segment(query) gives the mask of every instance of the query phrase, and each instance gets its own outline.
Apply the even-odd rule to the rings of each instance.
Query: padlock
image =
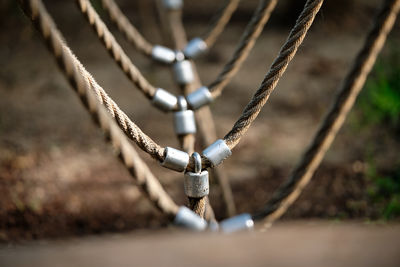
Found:
[[[179,111],[175,112],[174,115],[174,126],[175,132],[177,135],[181,135],[192,134],[196,133],[196,125],[194,113],[192,110],[188,110],[187,107],[187,103],[184,97],[179,95],[178,100],[178,107]]]
[[[194,172],[185,172],[184,177],[184,188],[185,194],[189,197],[196,198],[200,198],[209,195],[209,176],[207,170],[201,171],[201,156],[196,151],[191,155],[194,159],[195,165]]]
[[[183,61],[179,61],[175,62],[174,66],[173,66],[175,78],[176,80],[179,84],[184,85],[193,82],[194,78],[194,75],[191,63],[189,60],[181,60]]]

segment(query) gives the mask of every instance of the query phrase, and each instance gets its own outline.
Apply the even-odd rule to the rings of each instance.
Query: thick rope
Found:
[[[210,28],[210,30],[204,35],[203,39],[207,46],[209,48],[214,45],[217,39],[224,30],[227,24],[231,18],[233,13],[234,13],[237,8],[240,1],[241,0],[227,0],[226,4],[216,16],[217,19],[212,22]]]
[[[140,90],[150,99],[155,95],[156,88],[149,83],[143,76],[130,59],[116,40],[113,35],[109,30],[96,11],[93,7],[89,0],[76,0],[82,13],[83,13],[90,24],[105,47],[112,57],[127,76],[137,87]]]
[[[235,75],[236,74],[254,46],[265,25],[269,19],[276,5],[278,0],[261,0],[255,12],[247,26],[237,46],[233,54],[230,59],[226,64],[221,72],[217,77],[208,87],[212,93],[213,98],[217,98],[222,92],[222,91]]]
[[[151,56],[153,45],[148,42],[140,33],[130,22],[117,5],[114,0],[102,0],[103,9],[104,8],[108,14],[112,22],[117,25],[119,31],[123,33],[127,40],[134,45],[136,49],[147,56]]]
[[[42,35],[52,53],[57,60],[58,64],[88,110],[92,114],[95,121],[100,126],[115,148],[116,148],[120,158],[133,177],[149,198],[161,211],[172,217],[177,213],[178,207],[163,189],[161,185],[151,172],[147,166],[141,159],[128,140],[121,132],[116,125],[114,120],[110,116],[103,105],[101,97],[94,91],[93,87],[95,82],[88,73],[79,62],[65,43],[61,34],[57,29],[55,24],[40,0],[21,0],[20,3],[27,16],[31,18],[36,27]]]
[[[256,92],[249,104],[245,108],[241,116],[234,125],[232,129],[224,138],[224,139],[228,146],[232,149],[238,144],[242,136],[243,136],[257,116],[268,99],[270,95],[275,88],[280,78],[285,71],[288,65],[295,55],[299,46],[300,46],[306,35],[311,25],[323,2],[323,0],[308,0],[293,29],[292,29],[286,42],[281,49],[278,56],[272,64],[269,71],[262,82],[260,87]]]
[[[154,142],[152,139],[142,132],[140,128],[133,122],[129,118],[107,94],[103,88],[97,84],[97,83],[87,71],[83,67],[77,59],[71,55],[62,60],[68,61],[68,66],[72,65],[76,68],[81,70],[82,73],[92,86],[92,89],[111,115],[116,121],[120,127],[126,134],[131,139],[144,151],[156,159],[161,162],[164,160],[164,149]],[[50,27],[54,27],[54,24],[50,23],[47,20],[40,24],[42,31],[46,33],[46,38],[50,41],[55,38],[59,38],[59,35],[54,35],[57,31]],[[41,6],[41,2],[35,2],[35,0],[32,5],[35,7],[34,11],[38,10],[39,6]],[[55,56],[61,60],[61,53],[55,53]],[[61,46],[56,46],[57,51],[61,50]],[[54,46],[59,45],[58,41]]]
[[[264,219],[265,226],[269,226],[273,222],[282,216],[288,208],[294,202],[311,179],[316,169],[319,165],[345,120],[365,82],[385,42],[387,37],[393,26],[400,8],[400,0],[386,0],[376,19],[374,24],[366,39],[362,48],[356,58],[351,69],[346,76],[340,88],[339,92],[330,109],[318,130],[312,142],[286,182],[280,186],[278,190],[268,202],[264,210],[253,217],[256,219]]]

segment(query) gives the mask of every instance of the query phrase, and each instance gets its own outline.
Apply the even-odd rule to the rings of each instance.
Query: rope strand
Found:
[[[136,86],[140,90],[144,93],[147,98],[152,99],[155,93],[156,88],[149,83],[143,76],[130,59],[126,54],[113,35],[109,30],[96,11],[89,0],[76,0],[81,11],[84,15],[109,53],[122,70],[127,76]]]
[[[249,103],[245,108],[240,117],[234,125],[232,129],[224,138],[224,139],[228,146],[232,149],[238,144],[241,138],[246,132],[259,113],[277,84],[280,78],[285,71],[288,65],[295,55],[299,46],[301,45],[311,25],[323,2],[323,0],[308,0],[294,27],[291,31],[287,40],[279,52],[278,56],[272,64],[269,71],[262,82],[260,88],[258,89]]]
[[[116,149],[121,160],[142,189],[153,203],[163,212],[172,217],[177,213],[178,207],[164,190],[161,185],[151,172],[147,166],[141,159],[128,140],[121,132],[110,115],[102,105],[101,98],[93,88],[94,79],[90,76],[88,77],[87,72],[65,43],[61,34],[57,29],[55,24],[45,8],[41,0],[20,0],[21,5],[25,13],[32,21],[43,37],[58,63],[60,67],[72,86],[78,94],[83,104],[92,115],[95,122],[99,125]]]
[[[267,226],[280,217],[297,198],[311,179],[313,175],[343,124],[366,80],[385,42],[387,37],[393,26],[400,8],[400,0],[386,0],[383,6],[375,20],[375,22],[355,60],[352,67],[344,79],[338,94],[325,118],[319,128],[312,142],[286,182],[280,186],[278,190],[267,203],[265,208],[259,213],[253,216],[257,221],[264,218],[264,225]]]
[[[277,3],[277,0],[261,0],[258,6],[240,39],[238,44],[233,54],[230,59],[225,65],[223,69],[216,78],[208,87],[210,90],[214,99],[220,96],[223,90],[226,86],[232,79],[239,70],[251,51],[255,44],[265,25],[269,19]]]

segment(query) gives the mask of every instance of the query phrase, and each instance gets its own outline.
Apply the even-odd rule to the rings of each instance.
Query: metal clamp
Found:
[[[183,4],[183,0],[163,0],[163,6],[168,9],[172,10],[176,10],[182,8]]]
[[[222,221],[220,224],[220,228],[222,232],[226,233],[230,233],[239,231],[244,230],[248,230],[253,229],[254,225],[254,222],[250,214],[244,213]]]
[[[187,101],[192,110],[196,110],[203,106],[207,105],[213,101],[213,98],[211,93],[207,87],[203,86],[186,96]]]
[[[154,45],[152,51],[152,58],[157,61],[168,64],[170,64],[174,62],[176,58],[176,55],[174,51],[166,47],[158,45]]]
[[[193,59],[204,53],[207,49],[208,48],[206,43],[200,38],[197,37],[189,41],[185,48],[184,48],[183,52],[187,58]]]
[[[220,164],[221,163],[232,154],[231,150],[230,149],[226,144],[224,140],[220,139],[219,139],[208,147],[202,152],[203,156],[207,158],[210,162],[212,167],[214,167]]]
[[[194,159],[195,165],[194,172],[185,172],[184,179],[184,188],[185,194],[189,197],[196,198],[200,198],[209,195],[209,176],[207,170],[201,171],[202,166],[200,153],[195,152],[191,155]]]
[[[181,206],[178,211],[178,212],[175,217],[174,223],[177,225],[187,228],[192,230],[201,231],[205,230],[207,227],[207,223],[205,220],[189,209],[187,207]]]
[[[177,135],[181,135],[192,134],[196,133],[196,126],[194,112],[191,110],[187,110],[187,103],[184,97],[179,95],[178,100],[178,108],[180,111],[175,112],[174,115],[174,128]]]
[[[177,100],[176,96],[161,88],[158,88],[155,93],[152,100],[153,105],[166,112],[173,110],[176,106],[177,104]]]
[[[189,162],[189,157],[188,153],[175,149],[171,147],[166,147],[165,149],[164,156],[165,156],[164,160],[161,164],[162,166],[179,172],[183,172],[186,168]]]
[[[183,85],[193,82],[194,78],[194,75],[191,63],[189,60],[183,60],[181,61],[176,61],[176,62],[173,67],[174,72],[176,81],[180,84]]]

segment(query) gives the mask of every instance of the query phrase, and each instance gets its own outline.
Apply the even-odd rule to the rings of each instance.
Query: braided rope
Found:
[[[225,141],[231,149],[235,147],[248,129],[253,121],[254,121],[276,86],[280,78],[285,71],[288,65],[295,55],[299,46],[300,46],[306,35],[311,25],[323,2],[323,0],[308,0],[294,27],[291,31],[287,40],[281,49],[278,56],[272,64],[269,71],[262,82],[260,88],[258,89],[249,103],[245,108],[241,116],[234,125],[232,129],[224,138]]]
[[[76,0],[81,11],[85,16],[89,23],[95,31],[98,37],[102,42],[105,47],[109,53],[123,71],[132,82],[150,99],[154,96],[156,89],[145,79],[141,73],[132,62],[121,47],[93,7],[89,0]]]
[[[153,45],[149,43],[131,23],[128,19],[119,8],[115,1],[111,0],[102,0],[102,5],[108,14],[112,22],[116,25],[120,32],[122,32],[127,40],[134,45],[136,49],[147,56],[151,56]]]
[[[214,43],[215,43],[217,39],[224,30],[227,24],[231,18],[233,13],[234,13],[237,8],[240,1],[241,0],[230,0],[226,2],[226,4],[216,16],[217,19],[213,21],[211,25],[210,30],[205,34],[203,39],[209,49]]]
[[[142,189],[153,203],[163,212],[170,216],[174,216],[178,212],[178,207],[163,189],[161,185],[151,172],[147,166],[141,159],[128,140],[121,132],[102,103],[102,99],[97,92],[93,90],[94,80],[83,67],[65,43],[61,34],[57,29],[51,17],[40,0],[20,0],[21,5],[27,16],[31,18],[36,27],[42,35],[50,50],[53,54],[63,72],[87,109],[93,116],[95,122],[99,125],[116,149],[121,160]]]
[[[375,20],[373,27],[370,31],[350,70],[346,76],[340,88],[339,92],[330,109],[318,130],[312,142],[286,182],[280,186],[278,190],[268,202],[264,210],[253,216],[256,219],[264,219],[265,226],[269,225],[280,217],[297,198],[311,179],[316,169],[319,165],[345,120],[365,82],[365,81],[373,66],[385,42],[387,37],[393,26],[400,8],[400,0],[385,0],[384,4]]]
[[[211,91],[213,98],[217,98],[222,92],[222,91],[226,86],[232,79],[248,56],[258,38],[262,31],[265,25],[269,19],[277,3],[277,0],[261,0],[258,6],[239,41],[233,54],[230,59],[225,65],[223,69],[216,78],[208,87]]]

